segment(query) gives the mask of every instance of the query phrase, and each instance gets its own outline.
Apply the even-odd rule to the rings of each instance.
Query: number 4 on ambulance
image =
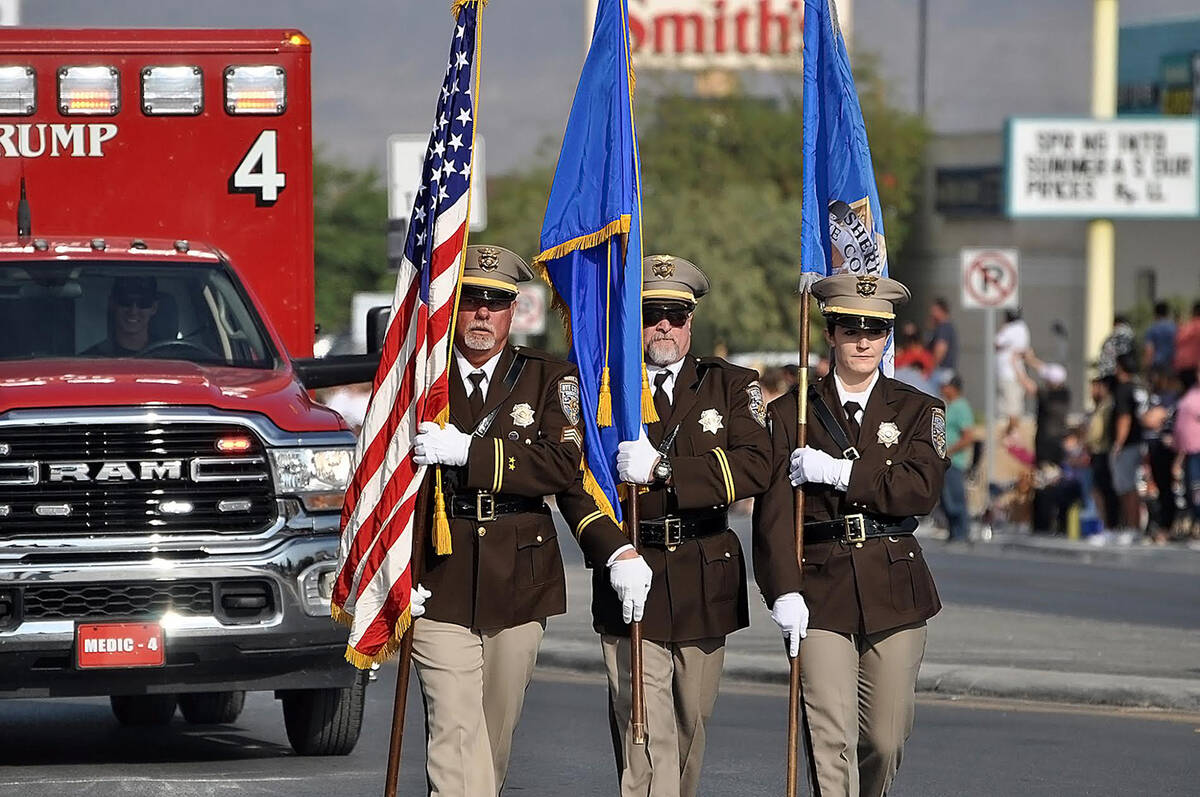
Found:
[[[163,631],[159,623],[128,623],[78,624],[76,628],[76,663],[78,668],[114,668],[163,666],[165,659]]]

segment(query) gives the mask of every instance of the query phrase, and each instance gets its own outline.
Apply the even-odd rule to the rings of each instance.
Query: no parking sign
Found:
[[[1019,303],[1019,252],[1015,249],[996,249],[966,248],[961,250],[961,269],[962,307],[969,309],[1015,308]]]

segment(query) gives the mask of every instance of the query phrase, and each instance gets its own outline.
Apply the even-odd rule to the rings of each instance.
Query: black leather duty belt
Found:
[[[672,548],[688,540],[706,537],[721,533],[728,529],[727,511],[722,510],[709,510],[692,512],[676,516],[672,515],[641,521],[639,528],[640,542],[644,544]]]
[[[526,512],[540,512],[545,506],[542,498],[500,494],[495,494],[480,490],[475,495],[455,493],[448,503],[449,516],[456,518],[468,518],[478,521],[490,521],[505,515]]]
[[[816,543],[830,541],[838,541],[848,543],[860,543],[868,539],[879,537],[912,535],[917,525],[914,518],[905,518],[898,522],[894,519],[885,520],[862,514],[852,514],[844,517],[827,521],[817,521],[804,524],[804,543]]]

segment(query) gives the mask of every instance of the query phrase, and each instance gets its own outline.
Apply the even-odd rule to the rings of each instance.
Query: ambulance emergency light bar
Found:
[[[34,69],[26,66],[0,66],[0,115],[12,115],[21,116],[30,115],[36,110],[36,86]]]
[[[58,101],[60,112],[66,115],[115,115],[120,107],[120,82],[118,70],[114,67],[102,66],[74,66],[59,68],[58,73]]]
[[[257,115],[276,115],[284,112],[287,100],[285,71],[282,67],[266,65],[268,66],[230,66],[224,72],[225,96],[225,105],[228,113],[238,115],[250,114]]]
[[[141,73],[142,91],[142,110],[148,115],[198,115],[203,109],[203,72],[198,66],[155,66],[144,68]]]

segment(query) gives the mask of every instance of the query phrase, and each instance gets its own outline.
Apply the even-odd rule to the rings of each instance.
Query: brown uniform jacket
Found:
[[[465,433],[472,434],[480,420],[498,408],[489,428],[471,441],[467,466],[459,468],[443,467],[443,483],[448,503],[455,492],[474,500],[479,490],[492,493],[501,501],[506,495],[539,499],[566,489],[579,480],[581,457],[576,369],[573,365],[532,349],[506,347],[490,379],[481,417],[472,419],[462,379],[452,358],[449,382],[451,422]],[[549,509],[543,504],[540,510],[500,515],[489,521],[450,517],[452,555],[437,556],[431,538],[425,540],[424,568],[418,580],[433,594],[426,604],[426,617],[475,629],[505,628],[565,612],[565,579],[556,531]]]
[[[770,469],[770,440],[765,427],[765,411],[753,372],[729,364],[718,358],[697,358],[688,356],[675,382],[671,417],[647,426],[648,439],[657,447],[676,425],[680,428],[668,453],[674,471],[671,487],[651,487],[639,496],[639,510],[642,521],[689,510],[725,508],[739,498],[752,497],[765,489]],[[672,550],[659,546],[643,546],[641,553],[654,573],[643,621],[643,635],[650,641],[675,642],[722,636],[749,625],[743,553],[735,533],[723,527],[711,536],[686,541]],[[624,636],[629,634],[605,564],[614,551],[627,541],[606,518],[582,528],[571,525],[593,570],[593,621],[597,632]]]
[[[805,544],[802,568],[797,563],[794,529],[794,496],[788,476],[790,455],[797,441],[797,389],[770,404],[773,451],[773,473],[770,488],[755,503],[753,547],[756,579],[768,605],[783,593],[798,591],[804,595],[811,614],[809,627],[844,633],[874,633],[927,619],[940,611],[940,601],[920,546],[914,536],[875,538],[851,545],[839,540]],[[943,402],[899,381],[881,375],[864,409],[860,437],[854,442],[862,458],[854,463],[846,493],[825,485],[805,485],[805,522],[835,519],[860,512],[899,518],[929,514],[938,502],[948,460],[940,456],[934,437],[935,413],[944,413]],[[840,457],[841,451],[821,425],[809,403],[806,445]],[[814,386],[844,428],[848,430],[832,373]],[[881,424],[891,423],[899,430],[899,440],[888,446],[879,441]],[[944,414],[941,418],[941,451],[944,447]]]

